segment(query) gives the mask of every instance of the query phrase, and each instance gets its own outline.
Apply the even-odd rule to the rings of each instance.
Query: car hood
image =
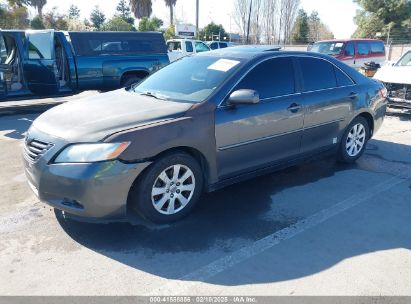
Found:
[[[109,93],[105,93],[75,101],[68,102],[50,109],[37,118],[33,123],[33,127],[40,131],[69,142],[92,142],[101,140],[107,136],[120,131],[144,125],[174,118],[182,116],[186,111],[192,107],[192,103],[185,103],[161,100],[120,89]]]
[[[384,66],[378,70],[374,77],[376,79],[386,83],[410,84],[411,84],[411,66]]]

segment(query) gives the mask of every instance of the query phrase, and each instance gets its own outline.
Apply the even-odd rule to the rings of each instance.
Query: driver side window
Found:
[[[264,99],[287,95],[295,93],[295,83],[293,62],[291,57],[279,57],[281,58],[276,58],[265,61],[259,64],[244,77],[236,87],[235,90],[246,89],[256,90],[260,95],[260,99]]]

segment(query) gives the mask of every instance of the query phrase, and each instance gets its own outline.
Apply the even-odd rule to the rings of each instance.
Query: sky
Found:
[[[301,8],[305,9],[309,15],[313,10],[317,10],[321,19],[330,29],[334,34],[337,39],[349,38],[356,29],[353,19],[356,13],[358,6],[351,0],[301,0]],[[233,11],[233,0],[200,0],[200,27],[203,27],[210,22],[213,21],[218,24],[222,24],[227,31],[237,32],[237,27],[234,21],[230,16]],[[82,18],[88,17],[91,11],[95,5],[99,5],[107,16],[113,15],[118,0],[48,0],[45,8],[45,12],[55,6],[63,13],[66,13],[71,3],[76,5],[81,9]],[[195,24],[195,0],[177,0],[175,12],[177,18],[188,23]],[[169,22],[169,10],[165,7],[164,0],[153,0],[153,15],[163,20],[167,26]]]

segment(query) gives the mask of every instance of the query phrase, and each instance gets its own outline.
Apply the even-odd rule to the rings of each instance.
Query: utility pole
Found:
[[[199,36],[198,37],[199,33],[199,0],[196,0],[196,26],[197,40]]]
[[[248,19],[247,33],[246,40],[246,44],[249,44],[249,40],[250,26],[251,15],[252,9],[252,0],[250,2],[250,7]]]

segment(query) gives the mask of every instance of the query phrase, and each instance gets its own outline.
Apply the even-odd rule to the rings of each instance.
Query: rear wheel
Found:
[[[359,159],[365,151],[366,145],[370,137],[370,132],[368,123],[366,119],[362,117],[356,117],[347,128],[343,136],[338,154],[339,161],[347,163],[352,163]]]
[[[184,153],[174,153],[165,156],[153,163],[139,179],[136,185],[132,189],[130,198],[133,209],[145,218],[155,223],[165,224],[177,221],[187,215],[192,209],[201,195],[203,183],[203,178],[200,167],[196,160],[189,155]]]

